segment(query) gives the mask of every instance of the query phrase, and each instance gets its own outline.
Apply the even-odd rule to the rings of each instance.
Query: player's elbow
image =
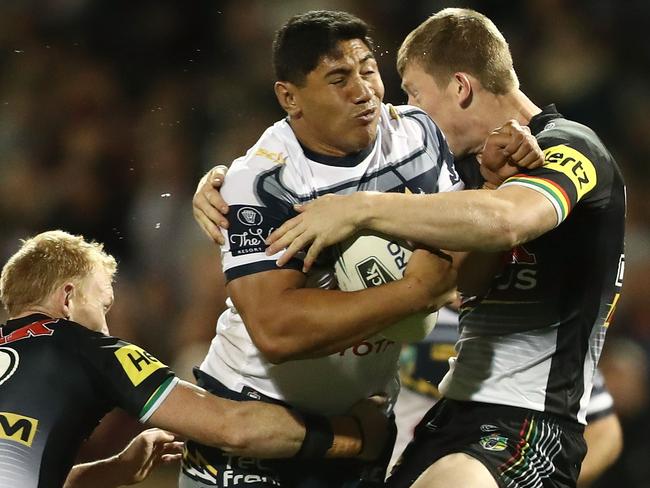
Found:
[[[229,423],[229,428],[222,432],[222,441],[220,446],[218,446],[224,453],[239,455],[245,455],[250,451],[254,441],[251,437],[249,429],[242,428],[242,424],[237,422]]]
[[[267,319],[261,319],[261,323],[253,323],[249,330],[255,332],[251,332],[251,339],[253,343],[267,361],[273,364],[280,364],[295,358],[296,351],[284,330],[283,324],[274,319],[269,318]]]

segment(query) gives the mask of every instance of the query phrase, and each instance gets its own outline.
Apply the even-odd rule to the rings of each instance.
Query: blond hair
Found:
[[[519,86],[508,44],[501,33],[489,18],[471,9],[446,8],[431,16],[408,35],[399,49],[397,59],[397,68],[401,76],[409,63],[416,63],[426,72],[432,76],[439,87],[445,88],[455,72],[465,72],[477,78],[485,89],[494,94],[506,94]]]
[[[113,279],[118,267],[115,259],[104,251],[102,244],[95,242],[86,242],[82,236],[73,235],[59,230],[42,233],[23,241],[20,249],[8,261],[3,268],[0,278],[0,297],[5,307],[11,316],[15,316],[31,306],[39,304],[49,297],[56,288],[69,281],[77,283],[91,273],[96,266],[103,267]]]

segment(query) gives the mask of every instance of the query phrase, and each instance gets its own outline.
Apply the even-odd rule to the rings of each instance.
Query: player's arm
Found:
[[[490,251],[506,249],[521,239],[530,239],[548,230],[558,223],[554,217],[553,206],[533,191],[523,191],[519,189],[496,195],[480,190],[430,195],[408,195],[369,193],[359,193],[346,196],[327,195],[298,208],[300,215],[286,222],[266,239],[269,253],[288,248],[278,263],[283,266],[298,250],[309,247],[304,263],[305,269],[309,268],[323,248],[340,241],[362,228],[369,228],[438,248],[462,251]],[[506,178],[518,169],[513,164],[527,165],[531,168],[538,168],[542,161],[540,150],[530,133],[516,124],[507,124],[489,136],[482,154],[483,165],[493,170],[488,173],[491,178]],[[548,215],[550,224],[541,217]],[[528,224],[538,226],[531,229]]]
[[[322,249],[345,238],[360,229],[370,229],[433,247],[457,251],[492,251],[505,250],[538,237],[558,224],[556,211],[547,198],[535,191],[521,186],[509,186],[495,191],[477,190],[426,195],[389,194],[362,192],[346,196],[327,195],[307,204],[300,215],[288,221],[270,236],[268,253],[271,254],[287,247],[287,252],[277,261],[281,266],[301,249],[310,246],[304,262],[307,269],[311,266]]]
[[[75,465],[70,472],[63,488],[82,488],[91,486],[95,488],[111,488],[138,483],[144,480],[161,463],[168,463],[180,459],[182,448],[182,442],[175,442],[174,435],[159,429],[149,429],[137,435],[121,453],[109,458],[94,462]]]
[[[149,418],[148,423],[172,431],[206,445],[217,447],[228,453],[259,458],[316,457],[359,457],[363,459],[375,459],[380,453],[388,437],[387,420],[381,409],[383,400],[375,398],[358,402],[351,410],[349,415],[331,417],[307,416],[281,406],[258,401],[237,402],[218,397],[190,383],[179,381],[157,410]],[[327,443],[323,445],[323,439],[327,439]]]
[[[281,406],[257,401],[237,402],[221,398],[187,382],[179,380],[168,367],[146,351],[133,344],[79,327],[77,335],[79,350],[85,361],[91,380],[104,386],[100,390],[108,403],[121,407],[140,421],[237,455],[268,458],[289,457],[297,454],[302,457],[360,457],[367,459],[378,456],[387,438],[387,421],[381,410],[381,401],[367,400],[360,402],[346,415],[329,419],[292,411]]]
[[[270,362],[279,363],[289,360],[326,356],[351,346],[393,324],[403,318],[417,312],[437,309],[454,299],[456,274],[449,260],[422,250],[416,250],[410,259],[402,279],[383,285],[354,292],[305,288],[305,274],[293,269],[276,269],[244,276],[230,281],[227,287],[228,292],[242,318],[255,345]]]

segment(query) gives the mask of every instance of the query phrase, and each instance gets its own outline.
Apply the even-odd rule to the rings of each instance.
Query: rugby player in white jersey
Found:
[[[415,251],[400,281],[357,292],[346,293],[335,289],[331,264],[326,258],[306,274],[299,255],[280,269],[276,264],[282,253],[267,255],[264,240],[285,221],[296,215],[293,206],[329,193],[348,194],[363,190],[394,192],[431,193],[463,188],[444,136],[424,112],[413,107],[394,107],[382,104],[384,91],[364,22],[347,13],[318,11],[291,18],[278,32],[274,43],[275,94],[289,117],[271,126],[245,156],[236,160],[221,191],[230,210],[222,255],[230,308],[220,317],[210,351],[196,374],[200,385],[217,395],[235,399],[281,402],[317,413],[333,413],[346,410],[354,401],[382,391],[393,400],[399,386],[396,377],[399,346],[377,334],[385,327],[417,311],[436,309],[454,299],[456,273],[446,258],[421,250]],[[180,480],[181,487],[234,486],[252,478],[260,486],[381,486],[390,451],[375,464],[346,461],[307,462],[294,459],[276,463],[240,459],[191,442],[187,444]],[[520,154],[525,157],[530,140],[520,131],[512,144],[525,146]],[[504,139],[493,139],[493,143],[504,144]]]
[[[361,192],[348,196],[328,195],[306,205],[299,216],[287,222],[268,239],[270,253],[287,248],[278,265],[287,261],[300,249],[312,244],[304,261],[306,269],[323,248],[365,228],[438,247],[463,251],[506,251],[503,266],[486,291],[466,302],[461,317],[457,359],[440,386],[444,398],[428,413],[415,431],[415,437],[388,482],[389,487],[436,487],[459,486],[489,488],[574,487],[586,449],[583,432],[595,369],[622,286],[624,259],[625,186],[618,166],[598,136],[584,125],[566,119],[551,105],[539,109],[519,88],[507,42],[489,18],[468,9],[445,9],[424,22],[406,38],[398,55],[398,67],[409,99],[427,110],[442,127],[456,156],[476,152],[492,127],[512,118],[530,126],[545,154],[545,166],[527,172],[490,174],[492,183],[504,183],[495,191],[470,191],[419,196]]]

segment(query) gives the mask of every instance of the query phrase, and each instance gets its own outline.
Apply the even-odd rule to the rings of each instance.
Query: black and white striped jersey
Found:
[[[620,293],[624,268],[625,188],[620,171],[611,155],[594,132],[583,125],[564,119],[551,104],[531,120],[530,127],[545,155],[545,163],[541,168],[515,175],[501,186],[519,185],[541,193],[553,204],[557,214],[557,227],[536,239],[512,250],[507,257],[503,270],[493,281],[488,294],[465,303],[461,315],[457,358],[450,373],[441,384],[441,391],[449,398],[515,406],[553,413],[585,423],[593,377],[608,327]]]

